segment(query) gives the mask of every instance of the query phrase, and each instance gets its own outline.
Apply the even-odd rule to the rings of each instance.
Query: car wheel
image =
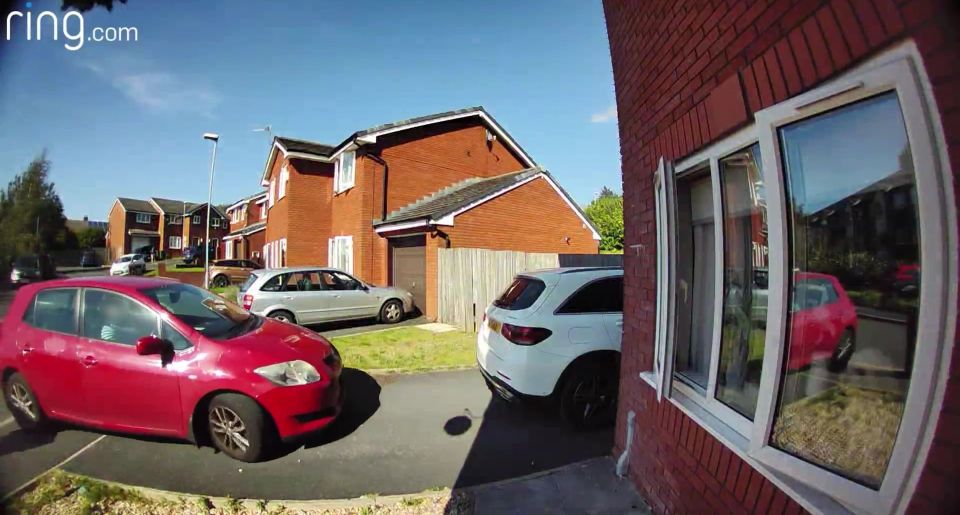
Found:
[[[854,333],[848,329],[843,332],[831,357],[828,366],[828,370],[832,372],[841,372],[845,370],[856,349]]]
[[[34,394],[24,378],[19,373],[13,373],[6,382],[4,390],[5,401],[19,427],[25,431],[38,431],[43,429],[48,425],[48,421]]]
[[[400,301],[394,299],[386,301],[382,307],[380,313],[380,321],[383,323],[392,324],[400,322],[403,318],[403,307]]]
[[[214,278],[212,283],[214,287],[223,288],[229,286],[230,281],[228,277],[224,275],[219,275]]]
[[[296,324],[296,320],[294,316],[291,312],[284,310],[279,310],[269,313],[268,317],[279,321],[286,322],[293,324]]]
[[[271,439],[266,415],[260,406],[251,398],[238,394],[224,393],[213,398],[208,407],[208,427],[211,440],[217,449],[235,459],[246,462],[257,462],[265,456]]]
[[[616,414],[619,377],[619,364],[606,361],[592,361],[579,364],[567,375],[560,393],[560,408],[564,419],[576,429],[593,429],[606,426],[614,421]]]

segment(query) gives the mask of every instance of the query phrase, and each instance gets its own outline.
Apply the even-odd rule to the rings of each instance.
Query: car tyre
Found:
[[[403,307],[401,302],[395,299],[391,299],[384,303],[380,312],[380,322],[388,324],[394,324],[403,320]]]
[[[212,282],[213,287],[223,288],[229,286],[230,282],[228,277],[222,274],[215,277]]]
[[[214,397],[208,405],[207,418],[210,440],[217,449],[234,459],[245,462],[256,462],[264,458],[273,444],[273,434],[266,413],[254,400],[241,394],[223,393]]]
[[[296,319],[294,315],[290,312],[286,310],[277,310],[270,313],[267,317],[280,321],[287,322],[293,324],[297,324]]]
[[[7,406],[19,427],[23,430],[29,432],[35,432],[44,430],[49,426],[49,422],[32,390],[24,378],[18,373],[14,373],[7,380],[4,386],[4,396]]]
[[[564,419],[573,427],[580,430],[589,430],[604,427],[612,423],[616,416],[618,387],[619,387],[619,363],[597,360],[578,363],[567,375],[560,390],[560,409]]]
[[[836,347],[830,359],[828,366],[828,371],[836,373],[846,370],[849,362],[856,349],[855,335],[850,329],[846,329],[841,335],[839,339]]]

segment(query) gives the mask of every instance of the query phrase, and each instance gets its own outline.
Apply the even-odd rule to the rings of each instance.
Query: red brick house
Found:
[[[604,0],[619,116],[626,227],[624,336],[615,453],[625,461],[623,468],[658,513],[960,513],[960,491],[953,485],[960,474],[960,349],[955,349],[957,317],[957,170],[960,165],[960,14],[955,3],[921,0],[739,1],[692,2]]]
[[[267,192],[259,192],[236,202],[225,209],[229,222],[229,233],[223,237],[223,247],[220,254],[226,259],[248,259],[261,262],[261,253],[264,246],[264,239],[266,227],[267,203]]]
[[[107,243],[109,258],[113,259],[142,247],[150,246],[170,257],[180,256],[184,247],[188,245],[200,245],[206,238],[206,203],[196,203],[154,197],[147,200],[124,198],[117,198],[110,211],[108,220]],[[229,231],[227,217],[219,207],[212,206],[211,214],[210,241],[219,242]]]
[[[399,285],[412,291],[421,310],[429,317],[436,317],[436,283],[437,249],[441,247],[467,247],[541,252],[598,253],[599,236],[582,212],[551,175],[541,168],[483,108],[476,107],[405,120],[356,132],[335,146],[276,136],[262,174],[262,185],[267,188],[267,221],[262,256],[267,267],[304,264],[337,266],[373,283]]]

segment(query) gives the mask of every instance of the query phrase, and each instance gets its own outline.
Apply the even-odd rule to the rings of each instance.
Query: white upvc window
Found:
[[[171,249],[182,249],[182,236],[170,236],[168,241],[169,241],[168,247]]]
[[[267,212],[267,208],[266,203],[262,203],[259,205],[260,209],[260,220],[266,220],[268,215]]]
[[[654,183],[658,256],[654,370],[640,375],[778,485],[783,485],[816,509],[848,506],[863,512],[888,513],[904,509],[935,427],[946,376],[955,315],[957,277],[952,205],[943,197],[951,176],[942,137],[932,129],[930,91],[913,43],[902,46],[821,87],[755,114],[756,123],[676,164],[661,162]]]
[[[328,266],[339,269],[348,273],[353,273],[353,247],[352,236],[337,236],[328,240]]]
[[[136,213],[136,223],[148,224],[151,223],[152,215],[145,213]]]
[[[289,177],[289,172],[288,168],[285,164],[280,171],[279,181],[277,189],[277,198],[279,199],[284,198],[286,193],[287,185]]]
[[[201,222],[201,215],[194,215],[192,218],[192,223],[195,225],[199,225]]]
[[[242,217],[242,213],[246,206],[242,206],[235,209],[230,212],[230,217],[231,223],[237,223],[241,221]]]
[[[281,238],[279,242],[279,258],[280,266],[283,267],[287,266],[287,238]]]
[[[222,220],[218,217],[212,217],[211,220],[211,227],[215,228],[219,228],[220,226],[220,220]]]
[[[169,215],[167,224],[179,225],[182,225],[182,219],[181,215]]]
[[[355,151],[346,151],[341,154],[335,165],[334,182],[334,193],[340,193],[354,186],[355,182],[355,167],[356,155]]]
[[[276,187],[276,183],[275,179],[271,179],[269,183],[268,207],[273,207],[275,200]]]
[[[224,259],[233,259],[234,257],[233,253],[234,247],[234,240],[225,240],[225,246]]]

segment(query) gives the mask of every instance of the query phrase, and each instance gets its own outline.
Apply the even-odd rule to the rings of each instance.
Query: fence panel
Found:
[[[496,251],[484,249],[460,248],[438,249],[438,320],[455,326],[466,331],[477,331],[483,319],[484,310],[506,287],[518,273],[545,268],[555,268],[559,266],[557,254],[545,253],[526,253],[514,251]]]
[[[559,254],[559,263],[561,267],[592,267],[623,266],[623,254]]]

